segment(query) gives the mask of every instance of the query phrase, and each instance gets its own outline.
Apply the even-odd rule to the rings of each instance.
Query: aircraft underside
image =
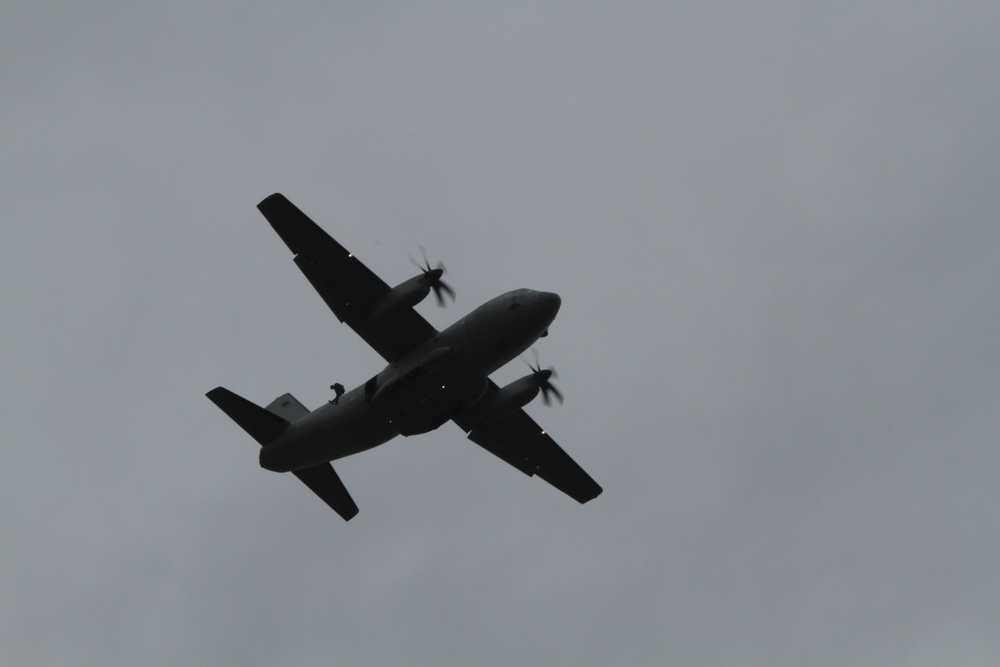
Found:
[[[446,295],[454,299],[454,291],[442,281],[443,264],[433,269],[425,256],[418,275],[391,288],[279,193],[265,199],[257,206],[295,255],[295,263],[338,318],[350,326],[389,363],[373,378],[311,412],[288,393],[262,408],[220,386],[207,394],[210,399],[261,444],[260,465],[268,470],[293,473],[346,520],[356,515],[359,510],[329,462],[379,445],[399,435],[409,436],[432,431],[451,419],[467,434],[469,439],[531,477],[536,474],[583,504],[603,492],[601,488],[522,409],[541,392],[547,404],[550,396],[563,399],[550,381],[554,373],[535,364],[530,374],[500,389],[488,376],[545,335],[561,304],[556,294],[525,289],[513,290],[488,301],[443,331],[437,331],[412,308],[432,292],[442,306]]]

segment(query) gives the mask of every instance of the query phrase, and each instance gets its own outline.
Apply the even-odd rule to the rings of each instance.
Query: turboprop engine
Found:
[[[553,368],[541,369],[536,359],[535,366],[529,365],[533,372],[505,386],[492,396],[485,400],[489,401],[477,412],[477,420],[482,426],[526,405],[531,401],[541,392],[543,397],[543,402],[547,405],[551,404],[550,395],[554,395],[562,404],[563,397],[560,391],[549,380],[556,376]]]
[[[455,297],[455,291],[441,279],[445,271],[443,263],[439,262],[438,267],[432,269],[426,255],[426,251],[421,247],[424,265],[418,263],[410,256],[411,260],[423,273],[407,280],[392,288],[372,309],[368,316],[371,320],[378,319],[398,311],[413,307],[427,297],[431,290],[433,290],[439,306],[445,306],[445,293],[454,301]]]

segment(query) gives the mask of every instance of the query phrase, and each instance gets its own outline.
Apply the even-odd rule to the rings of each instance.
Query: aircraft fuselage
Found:
[[[557,314],[561,302],[557,294],[521,289],[497,296],[431,338],[401,359],[388,365],[369,381],[344,393],[335,404],[329,403],[291,423],[279,437],[260,449],[260,463],[263,468],[283,472],[310,467],[369,449],[400,435],[408,436],[433,430],[476,402],[485,392],[488,375],[515,358],[545,333]]]

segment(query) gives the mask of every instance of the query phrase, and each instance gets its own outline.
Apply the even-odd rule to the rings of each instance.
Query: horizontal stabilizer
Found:
[[[358,514],[359,510],[346,488],[332,467],[329,463],[323,463],[318,465],[292,471],[295,475],[323,500],[346,521]]]
[[[289,422],[281,417],[266,410],[222,387],[218,387],[206,393],[207,397],[249,434],[262,446],[272,441],[288,426]]]

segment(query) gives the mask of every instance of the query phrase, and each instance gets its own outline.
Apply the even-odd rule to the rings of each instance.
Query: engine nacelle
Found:
[[[426,298],[430,292],[433,281],[428,279],[428,274],[424,273],[409,279],[392,288],[383,298],[376,303],[368,314],[368,318],[373,320],[382,318],[394,313],[413,307]]]
[[[539,382],[536,376],[532,374],[521,378],[503,387],[495,394],[487,399],[486,403],[476,411],[479,425],[484,425],[525,406],[537,396],[540,390]]]

